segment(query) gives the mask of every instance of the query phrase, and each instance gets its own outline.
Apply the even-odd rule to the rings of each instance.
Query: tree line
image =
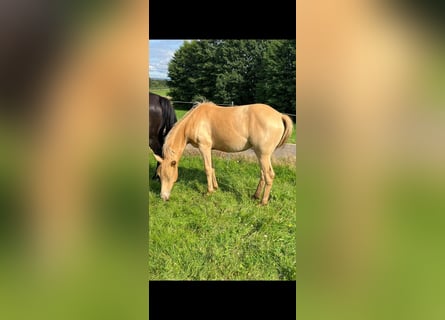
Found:
[[[163,88],[167,88],[168,84],[168,80],[162,79],[155,79],[149,78],[149,87],[155,89]]]
[[[256,103],[267,103],[282,112],[295,114],[296,102],[296,40],[194,40],[184,43],[175,53],[168,66],[168,80],[169,94],[173,100],[186,101],[198,101],[204,99],[220,103],[229,103],[233,101],[236,105]]]

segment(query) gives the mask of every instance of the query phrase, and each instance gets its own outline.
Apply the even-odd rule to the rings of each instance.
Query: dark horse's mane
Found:
[[[156,94],[150,92],[149,95],[149,133],[150,147],[153,151],[153,152],[159,156],[162,156],[162,149],[165,139],[165,138],[177,121],[175,111],[169,99]]]
[[[164,137],[165,137],[177,121],[177,118],[173,108],[170,101],[167,98],[160,96],[159,100],[162,107],[163,114],[163,118],[164,122],[162,128]]]
[[[165,137],[177,121],[176,115],[174,109],[171,104],[170,100],[164,97],[150,92],[150,108],[154,108],[159,107],[162,115],[159,121],[157,132],[160,136],[160,141],[164,142],[163,141]]]

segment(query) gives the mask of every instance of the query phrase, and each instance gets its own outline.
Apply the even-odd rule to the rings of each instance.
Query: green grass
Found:
[[[164,97],[169,97],[169,89],[167,88],[150,88],[150,92],[157,94]]]
[[[294,122],[293,126],[293,130],[291,136],[290,136],[288,141],[287,142],[287,143],[291,143],[295,144],[296,142],[296,125]]]
[[[172,191],[170,201],[164,202],[159,198],[160,182],[150,180],[149,193],[149,279],[188,280],[291,280],[296,279],[296,213],[295,209],[296,189],[296,175],[295,168],[290,166],[274,166],[276,176],[272,189],[270,203],[261,207],[257,201],[250,198],[257,186],[259,175],[259,167],[257,163],[238,160],[226,160],[213,157],[219,189],[211,195],[206,195],[207,184],[202,159],[196,156],[184,156],[179,163],[179,178]],[[152,173],[156,165],[154,159],[150,154],[150,172]]]
[[[178,120],[180,120],[185,114],[188,110],[176,109],[175,108],[176,115]]]

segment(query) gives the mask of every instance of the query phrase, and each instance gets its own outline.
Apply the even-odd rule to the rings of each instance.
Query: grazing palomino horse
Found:
[[[169,200],[171,190],[178,177],[178,163],[188,142],[198,148],[203,157],[209,193],[214,192],[218,187],[214,168],[212,167],[211,150],[214,149],[226,152],[238,152],[252,148],[258,158],[261,170],[261,176],[254,197],[258,200],[263,192],[261,203],[267,204],[275,175],[271,163],[271,156],[275,149],[283,145],[292,133],[293,125],[292,120],[287,116],[264,104],[255,104],[232,107],[222,107],[210,102],[204,102],[192,109],[175,125],[167,136],[163,148],[163,158],[155,154],[155,158],[160,164],[157,171],[161,181],[161,191],[160,195],[163,200]]]
[[[170,102],[167,98],[157,95],[158,94],[149,93],[149,145],[155,154],[162,156],[162,148],[166,136],[176,122],[177,120],[175,112]],[[153,177],[153,180],[157,178],[156,170]],[[159,167],[159,161],[156,166]]]

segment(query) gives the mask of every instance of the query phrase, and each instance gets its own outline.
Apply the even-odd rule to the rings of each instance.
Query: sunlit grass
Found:
[[[258,201],[251,199],[259,179],[258,163],[234,160],[214,159],[214,165],[220,189],[210,195],[206,195],[206,178],[200,157],[184,156],[179,163],[179,178],[172,191],[170,201],[164,203],[159,197],[160,187],[159,182],[150,181],[149,196],[149,271],[150,279],[229,279],[290,280],[296,278],[296,214],[295,210],[296,182],[295,168],[288,166],[274,166],[276,176],[271,194],[271,200],[267,206],[260,206]],[[150,156],[150,168],[152,173],[155,166],[155,160]]]

